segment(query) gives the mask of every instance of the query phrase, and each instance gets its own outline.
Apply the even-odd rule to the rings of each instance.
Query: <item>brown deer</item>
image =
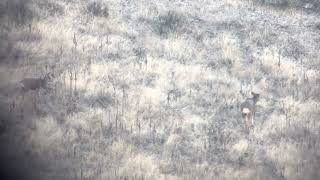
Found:
[[[47,89],[48,87],[48,83],[51,79],[52,77],[49,73],[42,78],[26,78],[22,79],[19,83],[21,89],[20,90],[22,96],[22,100],[24,103],[24,99],[25,93],[26,93],[30,91],[37,91],[42,88],[43,89]],[[23,106],[21,106],[20,112],[20,114],[22,120],[24,116],[24,110]],[[36,97],[34,97],[33,100],[34,108],[38,109],[37,108]]]
[[[48,81],[52,79],[51,75],[48,74],[43,77],[45,78],[24,78],[24,79],[20,81],[21,88],[21,92],[24,99],[24,94],[29,91],[33,91],[37,90],[41,88],[46,89],[47,87]]]
[[[256,109],[256,104],[259,99],[259,96],[261,96],[257,93],[251,92],[252,96],[251,98],[247,98],[240,106],[241,111],[242,115],[243,119],[244,117],[244,122],[246,131],[249,131],[249,127],[254,125],[254,117]]]

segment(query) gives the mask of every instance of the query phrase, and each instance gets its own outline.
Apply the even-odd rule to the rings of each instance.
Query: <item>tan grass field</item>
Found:
[[[320,2],[313,0],[216,0],[176,1],[74,0],[2,0],[0,4],[0,122],[1,165],[5,179],[131,179],[215,179],[266,180],[270,179],[311,180],[320,178],[320,128]],[[252,90],[260,93],[256,108],[253,127],[247,133],[239,105],[249,97]],[[19,81],[32,77],[34,81],[49,77],[46,87],[28,89]]]

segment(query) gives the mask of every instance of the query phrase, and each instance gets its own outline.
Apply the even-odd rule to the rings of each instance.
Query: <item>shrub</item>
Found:
[[[0,3],[0,18],[2,18],[6,13],[6,9],[5,5],[4,5]]]
[[[319,30],[320,30],[320,23],[317,23],[315,26],[316,29]]]
[[[24,25],[31,21],[33,19],[34,15],[34,13],[29,6],[29,0],[8,0],[6,4],[6,10],[5,14],[8,16],[9,20],[17,25]]]
[[[306,49],[305,48],[302,44],[295,40],[291,39],[290,39],[287,46],[284,49],[283,54],[284,56],[294,58],[296,61],[303,57],[306,53]]]
[[[109,10],[106,4],[103,3],[99,1],[95,1],[88,3],[87,8],[87,12],[88,10],[89,14],[97,17],[103,17],[107,18],[109,15]]]
[[[270,6],[283,8],[288,6],[288,0],[257,0],[258,2],[265,5],[269,5]]]
[[[292,2],[294,3],[293,5],[297,8],[303,8],[304,10],[313,12],[318,13],[320,12],[320,1],[318,0],[297,0]]]
[[[51,16],[62,15],[64,14],[64,7],[56,2],[48,0],[42,0],[37,3],[37,4],[40,9],[45,12],[49,15]]]
[[[155,30],[157,34],[164,37],[168,37],[169,34],[172,34],[182,32],[185,21],[186,21],[184,16],[174,11],[168,11],[168,12],[158,17],[155,23]]]
[[[268,6],[283,8],[290,7],[298,9],[300,9],[312,12],[319,13],[320,11],[320,1],[318,0],[255,0],[259,3],[265,5],[270,5]]]
[[[4,61],[8,56],[12,50],[13,48],[13,46],[9,38],[7,37],[8,35],[7,33],[3,33],[1,34],[0,35],[0,63],[4,62]]]

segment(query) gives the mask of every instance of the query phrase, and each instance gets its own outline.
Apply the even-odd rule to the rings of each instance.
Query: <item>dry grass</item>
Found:
[[[29,162],[30,168],[20,168],[33,173],[32,179],[205,179],[278,179],[316,179],[320,177],[317,171],[319,164],[319,101],[318,92],[320,71],[317,62],[319,58],[319,38],[314,27],[319,20],[313,8],[309,11],[298,10],[302,2],[283,4],[281,9],[275,8],[273,4],[265,6],[266,2],[240,1],[229,0],[216,2],[162,2],[130,1],[126,2],[101,0],[88,2],[64,1],[38,1],[34,0],[21,5],[35,15],[32,19],[22,19],[3,10],[5,3],[1,3],[0,10],[1,19],[10,22],[1,26],[0,63],[0,103],[7,111],[1,115],[5,129],[1,136],[6,144],[7,141],[13,152],[2,150],[3,155],[19,156],[22,162]],[[259,82],[254,88],[261,89],[261,98],[258,104],[254,127],[248,135],[244,132],[239,104],[250,94],[251,85]],[[29,93],[22,99],[17,88],[20,80],[25,77],[39,77],[49,72],[55,75],[48,89]]]

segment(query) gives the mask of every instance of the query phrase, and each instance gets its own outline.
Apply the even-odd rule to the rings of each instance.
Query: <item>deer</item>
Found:
[[[22,101],[24,101],[25,92],[26,93],[31,91],[35,91],[33,92],[40,90],[41,88],[43,89],[47,89],[48,87],[48,83],[52,78],[52,74],[51,76],[48,72],[42,79],[41,77],[37,78],[24,78],[19,82],[20,92],[22,96]],[[22,106],[21,109],[21,118],[23,118],[23,111],[24,111]],[[33,104],[34,102],[34,106],[36,109],[36,99],[34,98]]]
[[[48,83],[51,79],[53,77],[49,74],[47,74],[42,78],[23,78],[19,83],[20,88],[20,92],[22,96],[22,101],[24,101],[25,92],[26,93],[32,91],[37,91],[41,89],[47,89],[48,87]],[[21,117],[23,117],[23,109],[21,106]],[[35,108],[36,106],[36,100],[34,97],[34,103],[33,101]]]
[[[264,77],[257,80],[255,80],[252,78],[249,86],[250,88],[249,92],[251,92],[251,97],[245,99],[245,101],[240,104],[240,108],[241,114],[242,115],[246,131],[249,132],[249,128],[254,125],[254,119],[256,111],[256,105],[259,99],[261,94],[265,95],[266,92],[268,92],[269,82],[268,84],[269,78],[270,77]],[[244,89],[243,87],[244,81],[241,81],[241,85],[240,94],[244,96],[246,96],[247,92],[248,92],[246,88]]]
[[[259,99],[260,94],[256,93],[252,91],[251,93],[252,97],[246,99],[240,106],[242,116],[244,119],[245,128],[248,132],[249,131],[249,127],[254,125],[254,118],[256,110],[256,104]]]
[[[52,77],[48,74],[43,77],[45,78],[25,78],[20,81],[21,89],[21,91],[24,98],[24,94],[28,92],[28,91],[32,91],[39,90],[41,88],[46,89],[47,87],[48,82],[51,78]]]

